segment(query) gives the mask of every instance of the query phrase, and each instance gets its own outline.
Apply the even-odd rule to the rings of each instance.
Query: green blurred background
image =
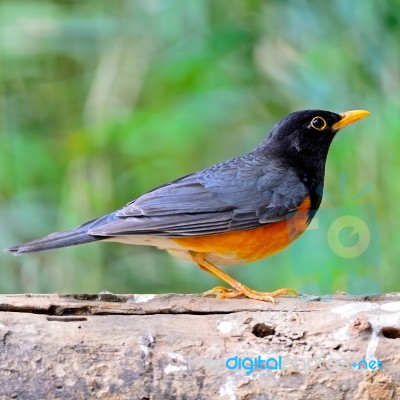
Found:
[[[292,287],[314,293],[332,293],[338,290],[359,293],[398,290],[400,251],[399,247],[400,185],[398,181],[400,162],[400,1],[353,0],[309,1],[194,0],[78,1],[57,0],[5,1],[0,2],[0,245],[4,248],[54,231],[67,229],[120,207],[135,197],[157,185],[252,149],[281,117],[292,111],[308,108],[321,108],[339,112],[359,108],[371,111],[371,117],[346,129],[333,143],[327,164],[326,193],[320,216],[335,219],[348,212],[349,205],[370,225],[371,247],[362,257],[343,261],[329,252],[323,227],[306,232],[292,249],[256,263],[228,269],[231,274],[257,290]],[[104,290],[122,293],[201,292],[221,283],[193,265],[173,258],[157,249],[106,243],[96,243],[78,247],[14,257],[6,253],[0,255],[0,292],[97,292]],[[348,232],[341,240],[351,242],[358,238]]]

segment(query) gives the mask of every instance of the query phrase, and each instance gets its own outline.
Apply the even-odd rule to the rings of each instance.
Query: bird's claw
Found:
[[[292,293],[295,297],[298,297],[298,294],[296,290],[288,288],[279,289],[273,292],[261,292],[245,287],[242,290],[230,289],[221,286],[217,286],[203,293],[203,296],[211,296],[215,295],[217,298],[222,299],[240,297],[246,297],[251,299],[270,302],[275,303],[274,297],[284,296]]]

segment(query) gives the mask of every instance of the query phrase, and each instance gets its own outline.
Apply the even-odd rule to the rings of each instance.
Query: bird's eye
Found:
[[[324,130],[327,125],[326,121],[321,117],[319,116],[313,118],[310,124],[311,127],[319,131],[320,131]]]

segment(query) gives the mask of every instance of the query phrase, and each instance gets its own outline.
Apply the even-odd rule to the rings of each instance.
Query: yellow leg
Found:
[[[190,251],[193,261],[197,263],[200,268],[208,272],[227,283],[235,289],[228,289],[222,286],[218,286],[204,293],[203,295],[216,295],[217,298],[230,298],[244,296],[252,299],[273,302],[275,297],[291,294],[298,296],[297,290],[286,288],[280,289],[273,292],[258,292],[244,285],[221,270],[205,259],[203,254]]]

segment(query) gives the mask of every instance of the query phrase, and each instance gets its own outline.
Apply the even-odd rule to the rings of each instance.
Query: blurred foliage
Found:
[[[334,141],[327,165],[326,196],[321,208],[334,208],[340,217],[342,206],[355,202],[374,206],[379,233],[378,260],[357,267],[357,279],[373,279],[377,290],[398,290],[400,256],[398,222],[400,211],[400,186],[397,175],[400,165],[399,107],[400,103],[400,27],[399,0],[380,2],[374,0],[332,1],[181,0],[93,1],[42,0],[20,1],[2,0],[0,6],[0,244],[2,248],[58,230],[64,230],[120,207],[135,197],[155,186],[254,148],[282,116],[297,109],[320,108],[338,112],[360,108],[371,110],[372,117],[349,128]],[[105,243],[96,243],[83,246],[15,257],[2,253],[0,292],[96,292],[106,289],[117,292],[200,292],[220,283],[189,263],[181,262],[156,249]],[[293,268],[291,249],[243,268],[230,268],[229,272],[254,288],[262,290],[291,287],[317,292],[349,291],[366,292],[370,286],[348,284],[352,269],[336,269],[324,262],[323,248],[315,244],[301,260],[308,260],[304,268]],[[306,248],[307,233],[297,243],[296,252]]]

